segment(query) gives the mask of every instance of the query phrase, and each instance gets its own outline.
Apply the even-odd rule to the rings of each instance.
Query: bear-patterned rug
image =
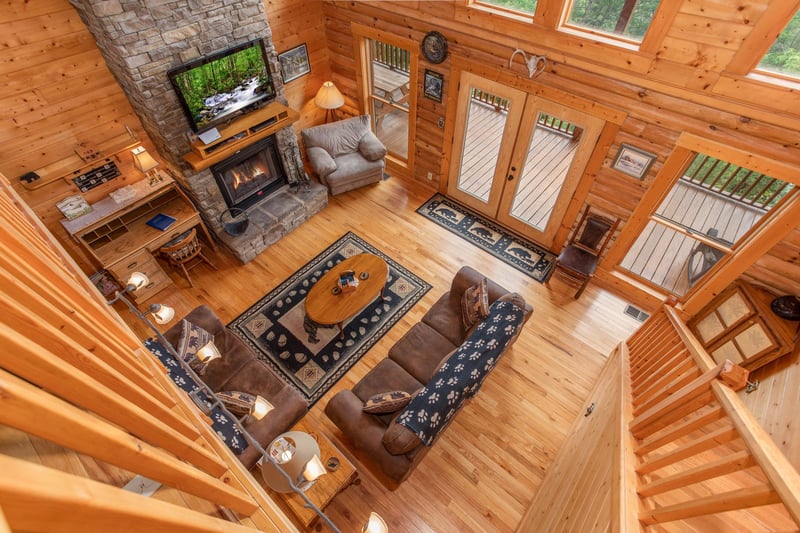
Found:
[[[479,215],[442,195],[437,193],[415,211],[464,239],[476,245],[540,282],[544,282],[554,265],[555,255],[531,243],[512,236],[503,229]]]
[[[230,323],[228,327],[258,354],[259,358],[276,370],[305,396],[311,406],[337,381],[418,301],[430,290],[431,285],[353,233],[349,232],[325,250]],[[323,275],[342,261],[359,253],[369,253],[381,257],[387,264],[389,272],[382,298],[378,297],[343,325],[344,339],[340,338],[338,327],[317,327],[311,333],[305,320],[305,299],[309,290]]]

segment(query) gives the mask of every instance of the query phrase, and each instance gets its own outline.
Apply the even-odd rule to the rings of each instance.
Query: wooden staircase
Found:
[[[613,351],[586,406],[587,410],[575,423],[567,443],[563,446],[516,531],[715,531],[796,531],[800,526],[800,476],[735,392],[746,384],[747,371],[728,362],[717,365],[702,348],[673,308],[665,307],[647,321],[639,331]]]

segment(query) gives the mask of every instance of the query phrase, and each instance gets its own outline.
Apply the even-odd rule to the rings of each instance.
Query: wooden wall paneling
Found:
[[[173,531],[251,533],[252,529],[152,499],[147,498],[96,482],[16,459],[0,456],[0,468],[5,473],[0,480],[0,498],[4,503],[3,510],[10,526],[15,530],[41,531],[51,530],[57,525],[59,531],[106,532],[113,524],[134,523],[139,527],[148,531],[168,533]],[[17,480],[27,480],[22,485]]]
[[[97,458],[160,482],[179,488],[193,494],[222,504],[246,515],[255,511],[255,503],[252,499],[218,479],[207,475],[173,456],[131,436],[116,426],[100,422],[95,416],[75,407],[0,369],[0,387],[4,392],[3,408],[0,412],[0,419],[3,423],[46,439],[65,447]]]
[[[775,41],[784,28],[787,22],[800,7],[796,0],[776,0],[768,1],[762,0],[765,9],[757,19],[755,25],[730,62],[726,70],[734,74],[745,75],[754,69]],[[759,1],[753,4],[758,5]]]
[[[537,531],[567,532],[594,529],[605,530],[611,519],[611,496],[612,484],[607,481],[617,474],[612,469],[619,459],[612,451],[619,448],[619,422],[622,404],[620,348],[616,348],[610,355],[582,411],[569,430],[567,440],[561,447],[537,491],[536,496],[518,524],[516,531],[522,533]],[[595,405],[591,415],[583,416],[590,403]]]

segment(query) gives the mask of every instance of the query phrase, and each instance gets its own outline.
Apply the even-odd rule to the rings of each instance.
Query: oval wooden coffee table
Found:
[[[383,259],[373,254],[361,253],[341,262],[320,278],[309,291],[305,301],[306,319],[304,323],[305,330],[309,333],[309,341],[317,343],[315,326],[338,327],[340,332],[340,338],[344,338],[343,323],[357,314],[373,301],[379,295],[383,298],[383,292],[388,275],[388,266]],[[337,287],[340,273],[351,269],[359,281],[358,287],[354,291],[335,294],[333,290]],[[362,272],[367,274],[367,279],[361,279]]]

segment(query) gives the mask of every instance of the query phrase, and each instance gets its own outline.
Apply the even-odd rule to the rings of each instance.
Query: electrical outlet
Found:
[[[433,173],[430,171],[428,171],[427,174],[427,179],[430,181],[434,180],[433,179]]]

